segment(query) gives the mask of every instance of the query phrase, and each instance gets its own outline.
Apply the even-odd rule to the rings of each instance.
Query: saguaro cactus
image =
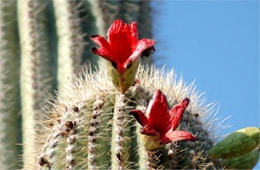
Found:
[[[174,72],[165,73],[153,67],[140,65],[142,56],[149,56],[155,44],[154,40],[142,38],[151,36],[151,26],[149,0],[124,1],[118,0],[99,1],[91,0],[9,0],[0,0],[0,130],[0,164],[1,170],[18,169],[18,161],[23,165],[23,169],[102,169],[146,169],[229,168],[251,168],[257,163],[259,140],[246,138],[243,144],[236,143],[235,147],[240,147],[239,156],[231,157],[218,157],[220,150],[211,154],[219,145],[213,146],[215,141],[211,130],[213,122],[205,121],[211,111],[210,106],[204,106],[192,85],[185,85],[182,80],[178,81]],[[152,110],[148,103],[153,103],[152,96],[158,92],[164,97],[163,102],[157,102],[163,105],[164,112]],[[90,39],[99,45],[91,51],[107,59],[107,67],[97,65],[98,57],[90,54],[89,50],[93,43]],[[86,72],[74,78],[78,66],[90,61],[93,67],[88,67]],[[44,104],[48,97],[48,93],[53,93],[58,83],[59,91],[56,99]],[[114,20],[118,24],[109,30],[107,41],[105,35],[106,30]],[[23,159],[19,160],[20,148],[22,148]],[[128,25],[117,19],[129,22],[137,21]],[[150,117],[152,115],[158,118],[159,123]],[[102,69],[93,71],[94,66],[98,66]],[[140,29],[137,35],[136,22]],[[224,146],[233,151],[234,149],[230,146]],[[18,118],[20,110],[22,121]],[[247,145],[252,148],[243,150]],[[168,105],[174,109],[168,110]],[[22,142],[22,147],[17,146]],[[45,112],[42,107],[47,108]],[[163,115],[164,119],[159,118]]]
[[[209,136],[209,132],[204,128],[196,113],[192,110],[188,109],[184,112],[190,101],[191,108],[198,109],[197,101],[193,102],[197,97],[191,87],[185,87],[180,80],[179,84],[169,75],[164,75],[158,70],[142,67],[137,75],[137,79],[141,81],[134,86],[128,84],[122,88],[118,88],[118,84],[122,81],[121,76],[125,74],[123,82],[135,79],[135,74],[127,74],[132,68],[136,60],[140,59],[141,55],[145,50],[153,47],[155,41],[147,39],[138,40],[136,24],[134,23],[128,25],[117,19],[110,27],[108,33],[108,43],[102,36],[92,36],[92,39],[100,45],[99,49],[91,50],[95,53],[107,59],[110,65],[97,73],[93,73],[89,71],[85,72],[82,76],[76,77],[72,83],[61,91],[50,113],[50,117],[48,121],[42,123],[46,126],[38,134],[45,134],[38,137],[39,146],[37,162],[25,162],[25,166],[32,167],[38,166],[39,169],[49,168],[60,169],[77,169],[81,168],[96,169],[102,168],[123,169],[135,169],[142,168],[146,169],[157,168],[165,168],[169,169],[178,168],[218,168],[222,166],[217,162],[212,162],[207,152],[213,146],[213,141]],[[112,66],[119,73],[108,76],[107,75],[111,68]],[[141,110],[132,110],[135,108],[146,108],[148,114],[145,117]],[[167,100],[162,91],[166,94],[170,105],[175,106],[168,112],[168,107]],[[119,42],[127,41],[126,46],[120,46]],[[142,126],[141,133],[139,125],[135,122],[135,117]],[[149,105],[148,104],[152,95],[156,91],[155,95]],[[157,82],[159,80],[165,82],[164,86]],[[183,140],[184,142],[173,143],[166,146],[166,144]],[[120,78],[119,83],[113,80]],[[180,130],[176,130],[180,123]],[[137,63],[136,71],[140,63]],[[117,58],[111,57],[116,54]],[[190,140],[190,143],[184,140]],[[204,112],[208,109],[204,108]]]

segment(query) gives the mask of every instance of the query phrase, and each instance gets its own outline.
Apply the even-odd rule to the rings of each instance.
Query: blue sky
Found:
[[[256,0],[246,0],[242,1],[232,0],[222,0],[218,1],[208,0],[188,0],[180,1],[173,0],[157,1],[152,1],[154,23],[153,34],[157,42],[154,56],[155,64],[159,67],[166,64],[167,69],[175,68],[178,73],[182,73],[184,79],[188,82],[195,80],[200,92],[205,92],[209,102],[214,101],[218,104],[219,108],[218,117],[222,119],[232,115],[225,123],[233,126],[224,130],[223,135],[239,129],[250,126],[259,126],[259,37],[259,2]],[[260,169],[259,163],[257,168]]]

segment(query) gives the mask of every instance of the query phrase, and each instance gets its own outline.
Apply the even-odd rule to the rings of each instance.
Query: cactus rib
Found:
[[[125,98],[123,94],[116,94],[115,105],[113,119],[112,135],[111,148],[112,170],[121,169],[121,170],[124,169],[124,160],[125,158],[123,156],[123,124],[125,111],[124,113],[125,106],[124,99]]]
[[[96,154],[97,150],[97,146],[96,142],[97,138],[97,126],[99,122],[98,121],[99,117],[102,112],[102,107],[104,103],[102,100],[98,99],[94,102],[93,107],[93,113],[90,122],[89,132],[88,137],[88,169],[93,170],[94,170],[98,169],[96,164],[96,160],[97,158],[95,154]]]
[[[18,73],[18,60],[19,62],[18,53],[19,46],[18,42],[17,26],[17,22],[15,18],[13,18],[17,15],[16,6],[16,1],[10,1],[0,0],[0,64],[0,122],[0,151],[0,164],[2,169],[17,169],[18,167],[18,117],[19,107],[18,100],[18,80],[19,82]]]
[[[41,108],[43,104],[45,99],[47,98],[46,93],[50,92],[51,86],[50,80],[51,76],[51,67],[49,55],[48,41],[47,37],[46,24],[46,8],[47,2],[42,1],[24,0],[18,0],[18,22],[20,38],[21,54],[21,79],[20,83],[21,89],[22,118],[23,138],[23,143],[24,153],[23,153],[25,169],[29,168],[27,163],[35,161],[36,150],[37,150],[36,144],[37,140],[36,137],[37,131],[40,127],[39,121],[43,118],[44,114]],[[37,167],[29,167],[34,169]]]
[[[68,83],[72,78],[73,74],[77,72],[80,61],[81,56],[83,52],[84,45],[83,40],[83,35],[80,29],[80,19],[78,18],[77,3],[76,1],[53,0],[53,2],[55,13],[56,21],[56,25],[58,37],[58,59],[57,63],[58,65],[57,75],[58,81],[58,85],[61,86]]]

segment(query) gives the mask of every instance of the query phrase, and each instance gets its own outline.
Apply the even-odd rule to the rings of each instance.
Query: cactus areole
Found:
[[[103,37],[99,35],[95,35],[89,36],[93,41],[101,47],[98,48],[92,47],[91,50],[94,54],[98,55],[109,61],[110,65],[108,68],[108,72],[112,79],[113,84],[122,92],[125,92],[133,83],[135,79],[135,74],[138,68],[140,57],[142,54],[146,55],[150,53],[151,49],[154,49],[155,41],[150,39],[140,39],[139,41],[136,21],[130,24],[125,23],[121,20],[115,20],[108,30],[107,35],[108,41]]]
[[[154,95],[147,108],[146,115],[140,110],[132,110],[131,112],[139,123],[140,123],[142,127],[141,132],[143,135],[142,140],[147,149],[154,149],[159,148],[161,144],[165,144],[176,141],[187,140],[192,140],[190,141],[197,139],[193,135],[188,132],[184,131],[176,130],[183,116],[185,109],[189,103],[189,99],[185,98],[181,103],[176,105],[170,110],[168,110],[168,104],[165,95],[159,90],[157,90]]]

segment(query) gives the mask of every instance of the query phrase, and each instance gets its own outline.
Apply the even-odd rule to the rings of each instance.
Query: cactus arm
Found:
[[[71,79],[74,73],[78,72],[79,63],[80,65],[84,45],[83,40],[83,36],[80,29],[80,24],[77,11],[77,5],[76,1],[53,0],[54,11],[56,20],[56,25],[58,40],[58,49],[57,53],[58,57],[57,66],[57,76],[58,86],[61,87],[68,83]]]
[[[17,138],[19,104],[17,100],[18,96],[18,84],[19,80],[18,75],[18,60],[19,62],[18,53],[18,45],[17,25],[15,17],[16,15],[16,1],[10,1],[0,0],[0,64],[0,131],[0,165],[3,170],[8,169],[18,169],[18,136]]]
[[[31,162],[35,162],[36,156],[36,147],[35,143],[37,131],[41,125],[37,122],[43,118],[43,113],[41,108],[44,100],[47,98],[46,95],[51,88],[50,77],[51,79],[51,64],[49,58],[49,53],[46,27],[46,2],[42,1],[24,0],[18,0],[18,22],[20,38],[21,54],[21,63],[20,84],[21,94],[22,116],[23,142],[24,153],[23,153],[25,169],[31,168],[35,169],[34,164],[33,167],[28,167]]]
[[[241,156],[251,151],[256,148],[259,144],[260,140],[260,129],[257,127],[247,127],[234,132],[230,134],[222,140],[215,145],[209,152],[209,153],[212,157],[212,159],[223,158],[231,158]]]

